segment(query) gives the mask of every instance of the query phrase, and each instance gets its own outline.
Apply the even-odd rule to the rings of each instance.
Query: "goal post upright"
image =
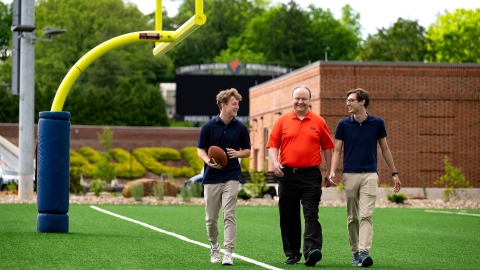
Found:
[[[37,176],[37,207],[38,211],[37,222],[37,232],[45,232],[49,233],[58,232],[68,233],[69,229],[69,221],[68,212],[69,208],[70,140],[70,112],[62,111],[68,93],[79,76],[96,60],[110,51],[125,45],[136,43],[154,42],[157,46],[153,50],[154,56],[161,56],[206,22],[206,17],[203,13],[203,0],[195,0],[195,15],[175,31],[162,31],[162,0],[156,0],[156,22],[154,31],[142,31],[125,34],[106,41],[92,49],[81,58],[75,64],[69,71],[58,88],[51,107],[51,111],[41,112],[38,128],[38,136],[37,161],[38,165]]]

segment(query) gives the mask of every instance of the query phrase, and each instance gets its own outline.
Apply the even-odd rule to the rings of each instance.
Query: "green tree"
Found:
[[[360,51],[360,60],[365,61],[424,61],[427,49],[425,38],[425,29],[419,25],[417,21],[405,20],[400,18],[389,28],[385,28],[379,29],[377,34],[369,35],[365,41]]]
[[[232,37],[240,35],[243,31],[250,20],[264,12],[270,0],[204,0],[204,12],[207,17],[207,23],[193,33],[185,40],[179,44],[168,53],[174,60],[176,67],[195,64],[200,64],[213,62],[215,57],[223,50],[227,48],[227,40]],[[174,19],[174,29],[167,30],[175,30],[194,15],[195,9],[195,0],[184,0],[180,7],[177,15]]]
[[[310,23],[307,12],[301,9],[297,3],[292,1],[287,5],[281,4],[265,12],[260,16],[254,18],[250,21],[242,35],[238,37],[234,37],[229,41],[230,51],[235,52],[240,52],[248,50],[257,53],[264,53],[267,63],[275,63],[290,66],[298,66],[299,59],[305,58],[309,41],[301,40],[305,37],[308,37],[308,30]]]
[[[19,95],[12,95],[11,90],[11,76],[12,72],[11,57],[4,61],[0,61],[0,123],[18,123],[19,119]]]
[[[428,43],[428,60],[434,62],[439,62],[464,63],[468,62],[473,63],[480,63],[480,7],[473,10],[461,9],[457,9],[452,13],[447,13],[438,17],[436,22],[428,28],[426,36]]]
[[[6,4],[0,1],[0,123],[18,123],[19,102],[18,97],[11,94],[11,80],[12,66],[11,57],[9,57],[9,53],[12,35],[11,29],[12,21],[12,4]]]
[[[279,64],[290,67],[300,67],[323,58],[327,49],[330,59],[343,60],[352,60],[356,57],[360,36],[359,15],[348,6],[344,7],[342,20],[336,20],[329,10],[325,11],[312,5],[306,10],[301,9],[295,1],[291,1],[287,4],[280,4],[268,10],[260,16],[251,19],[244,32],[240,36],[231,38],[228,42],[228,48],[220,53],[218,59],[227,55],[237,56],[241,59],[242,54],[269,64]]]
[[[140,125],[131,119],[150,117],[141,123],[141,125],[168,125],[163,98],[158,90],[158,83],[173,80],[173,63],[168,55],[157,58],[152,55],[153,43],[139,43],[115,49],[102,56],[88,67],[77,80],[68,95],[63,110],[72,111],[72,122],[76,124],[128,125]],[[154,26],[149,17],[144,15],[134,6],[125,3],[121,0],[102,0],[94,1],[72,0],[59,1],[51,0],[38,0],[36,6],[36,21],[37,29],[48,27],[67,29],[67,33],[56,36],[54,42],[36,42],[36,111],[49,110],[58,87],[68,72],[78,60],[95,47],[108,40],[124,34],[144,30],[153,30]],[[135,108],[128,111],[124,108]],[[152,104],[153,100],[159,104]],[[153,105],[149,107],[144,104]]]
[[[12,20],[12,4],[6,4],[2,2],[0,2],[0,61],[4,61],[7,59],[8,55],[9,46],[12,36],[11,30]]]
[[[361,38],[360,14],[355,11],[348,5],[344,6],[342,9],[342,16],[340,20],[335,19],[330,10],[323,10],[312,5],[309,6],[312,23],[312,27],[310,31],[313,38],[313,45],[309,49],[309,61],[315,61],[321,59],[325,59],[325,52],[327,52],[329,60],[353,60],[357,58],[359,46]]]
[[[221,51],[219,55],[214,58],[214,62],[219,63],[227,63],[231,61],[233,59],[237,59],[241,61],[243,63],[266,63],[266,59],[264,54],[260,52],[254,52],[251,50],[245,45],[242,45],[238,51],[232,51],[231,47]]]
[[[18,123],[19,119],[19,100],[18,95],[12,95],[11,90],[6,88],[5,86],[0,84],[0,123]]]

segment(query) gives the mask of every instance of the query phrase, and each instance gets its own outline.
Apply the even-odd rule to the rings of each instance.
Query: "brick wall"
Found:
[[[312,90],[312,110],[324,117],[333,137],[338,120],[348,116],[345,100],[347,91],[360,87],[370,92],[371,98],[368,112],[373,115],[381,116],[386,122],[388,136],[387,140],[404,187],[437,187],[432,183],[444,174],[444,156],[449,156],[451,165],[461,168],[467,180],[476,188],[480,187],[480,119],[480,64],[448,64],[348,62],[323,62],[319,61],[289,74],[251,88],[250,93],[250,109],[252,150],[251,167],[261,170],[265,162],[270,167],[265,146],[270,130],[279,115],[292,110],[291,93],[295,86],[306,85]],[[392,185],[391,175],[378,149],[378,167],[381,185],[385,184]],[[326,172],[325,162],[322,163],[322,173]],[[342,171],[339,167],[337,174]]]

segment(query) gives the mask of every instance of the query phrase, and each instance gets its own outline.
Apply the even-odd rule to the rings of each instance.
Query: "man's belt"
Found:
[[[284,165],[283,164],[284,169],[285,171],[285,169],[294,173],[294,174],[298,174],[313,170],[319,170],[319,165],[310,167],[298,168],[294,168]]]

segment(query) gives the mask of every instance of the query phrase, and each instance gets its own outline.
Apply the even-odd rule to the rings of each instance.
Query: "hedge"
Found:
[[[135,149],[131,156],[129,151],[119,148],[113,148],[110,153],[115,162],[111,162],[114,166],[117,177],[134,179],[143,177],[147,170],[159,175],[164,174],[169,174],[174,177],[190,177],[200,173],[205,163],[197,156],[197,147],[184,147],[181,152],[173,148],[163,147],[144,147]],[[90,147],[82,147],[77,154],[74,150],[70,150],[70,166],[75,168],[89,178],[95,177],[95,175],[98,171],[96,164],[100,163],[103,158],[102,154]],[[183,158],[188,163],[190,167],[183,166],[181,168],[163,165],[161,161],[173,160],[178,161]],[[241,164],[242,172],[248,171],[250,158],[241,158]],[[130,156],[132,159],[130,164]]]
[[[98,170],[96,166],[90,163],[88,159],[82,155],[78,153],[73,150],[70,150],[70,167],[79,171],[79,172],[84,174],[84,176],[89,178],[94,177]]]
[[[195,174],[199,174],[203,168],[204,164],[203,160],[198,157],[197,151],[197,147],[186,147],[181,150],[181,152],[182,156],[193,169],[195,173]]]
[[[180,160],[181,155],[179,151],[175,149],[171,148],[162,147],[154,148],[138,148],[133,151],[133,154],[142,165],[147,169],[151,171],[156,174],[160,175],[165,173],[170,174],[174,177],[190,177],[196,174],[193,168],[185,167],[185,166],[181,168],[163,165],[160,161],[169,160]]]
[[[83,156],[87,158],[90,163],[95,164],[101,162],[103,158],[103,156],[98,152],[92,148],[90,147],[82,147],[79,151],[79,153]]]
[[[123,149],[119,148],[115,148],[110,151],[111,155],[117,163],[114,163],[114,168],[116,172],[116,176],[120,178],[131,178],[129,179],[139,178],[143,177],[146,173],[146,169],[143,165],[139,163],[137,159],[127,151]]]

